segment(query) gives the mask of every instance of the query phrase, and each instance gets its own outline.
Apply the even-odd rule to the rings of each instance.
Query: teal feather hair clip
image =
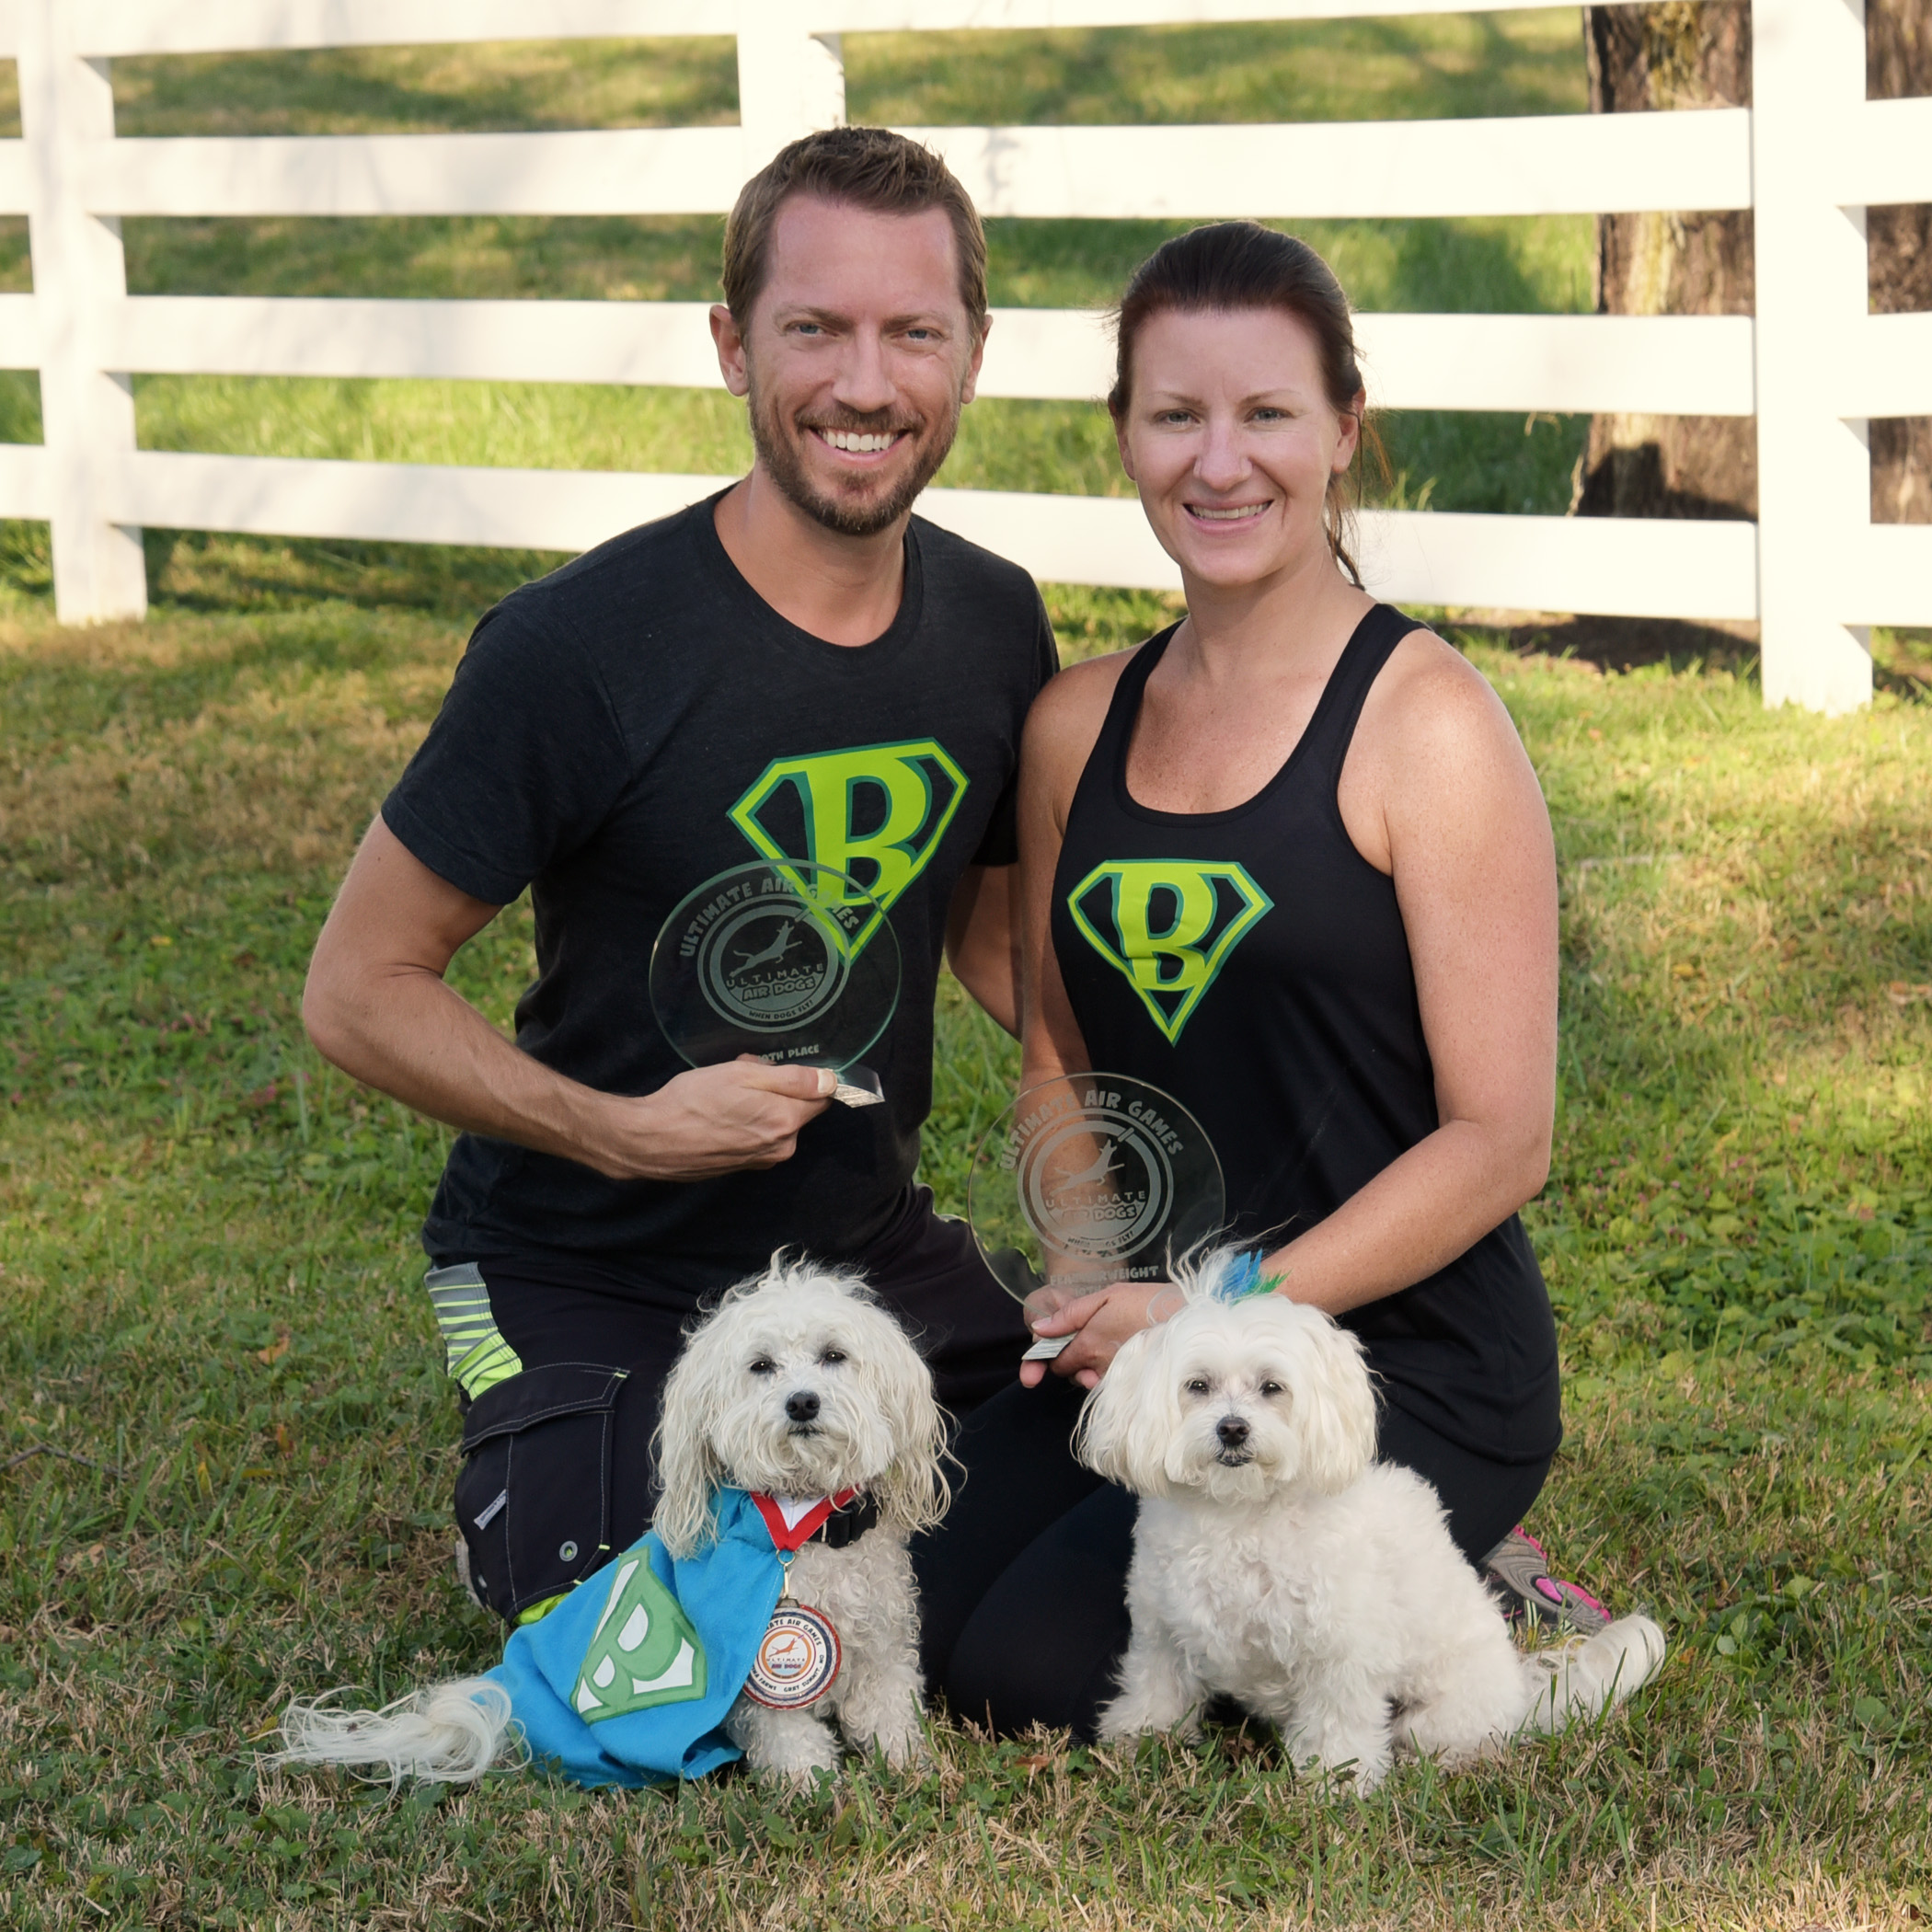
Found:
[[[1262,1276],[1261,1257],[1258,1251],[1248,1251],[1232,1259],[1215,1287],[1215,1298],[1226,1304],[1231,1304],[1259,1294],[1272,1292],[1282,1285],[1285,1276],[1277,1273]]]

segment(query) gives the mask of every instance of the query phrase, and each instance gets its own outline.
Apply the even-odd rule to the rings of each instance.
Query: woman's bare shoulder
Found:
[[[1042,720],[1049,729],[1057,730],[1072,726],[1090,713],[1097,712],[1096,728],[1105,713],[1122,672],[1145,645],[1138,644],[1119,651],[1086,659],[1064,667],[1043,686],[1034,702],[1029,720]]]
[[[1504,744],[1520,752],[1520,742],[1508,713],[1488,679],[1460,651],[1427,627],[1418,627],[1402,638],[1372,686],[1362,716],[1369,741],[1399,757],[1481,755]]]
[[[1143,645],[1086,660],[1065,667],[1046,684],[1035,699],[1026,725],[1024,757],[1036,769],[1075,773],[1083,767],[1098,736],[1121,675]]]

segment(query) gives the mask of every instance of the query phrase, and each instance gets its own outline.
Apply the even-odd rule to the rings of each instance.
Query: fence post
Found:
[[[1753,0],[1753,110],[1761,656],[1764,699],[1839,714],[1871,701],[1869,628],[1843,624],[1844,584],[1859,569],[1870,518],[1868,425],[1838,418],[1833,408],[1839,373],[1852,355],[1869,307],[1865,210],[1838,206],[1834,193],[1835,161],[1855,149],[1865,95],[1864,0]]]
[[[113,104],[108,61],[84,59],[73,51],[70,0],[20,0],[17,57],[20,112],[29,178],[30,258],[40,333],[40,396],[52,509],[52,539],[56,615],[65,624],[144,616],[147,604],[141,530],[107,521],[126,457],[136,446],[131,378],[102,371],[101,345],[110,307],[126,295],[124,263],[119,220],[87,213],[81,198],[86,147],[113,136]]]
[[[818,130],[845,124],[845,76],[839,34],[811,34],[799,23],[797,0],[740,0],[737,47],[741,121],[744,140],[744,172],[748,178],[788,142]]]

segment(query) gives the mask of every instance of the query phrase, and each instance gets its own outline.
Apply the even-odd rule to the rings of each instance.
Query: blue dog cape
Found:
[[[587,1579],[542,1620],[512,1633],[501,1664],[487,1674],[506,1689],[534,1760],[552,1763],[571,1781],[587,1787],[643,1785],[700,1777],[742,1755],[721,1726],[743,1687],[783,1589],[784,1567],[765,1516],[746,1491],[726,1489],[717,1496],[718,1538],[688,1559],[673,1558],[653,1532]]]

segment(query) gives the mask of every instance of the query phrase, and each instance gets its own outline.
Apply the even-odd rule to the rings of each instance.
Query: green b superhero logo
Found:
[[[970,781],[937,740],[926,739],[774,760],[730,810],[730,816],[761,856],[781,866],[788,859],[811,862],[848,874],[887,911],[926,867],[964,798]],[[849,939],[851,954],[861,952],[880,922],[877,914]]]
[[[1097,951],[1131,982],[1163,1035],[1173,1044],[1238,942],[1273,904],[1239,865],[1202,865],[1179,859],[1103,862],[1068,894],[1069,910],[1077,927]]]
[[[707,1685],[704,1645],[682,1608],[657,1578],[647,1559],[640,1553],[626,1558],[614,1574],[606,1603],[584,1658],[571,1703],[586,1722],[593,1723],[652,1707],[704,1697]]]

